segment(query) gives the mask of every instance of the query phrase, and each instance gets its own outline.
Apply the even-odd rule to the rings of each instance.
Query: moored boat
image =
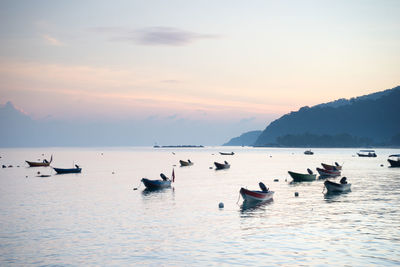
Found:
[[[351,187],[351,184],[347,183],[343,184],[341,183],[337,183],[327,180],[324,183],[325,186],[329,194],[330,193],[338,193],[350,191]]]
[[[222,155],[233,155],[236,153],[232,152],[218,152]]]
[[[322,167],[326,170],[340,170],[338,171],[342,170],[342,166],[340,165],[336,162],[335,161],[335,165],[331,165],[323,163],[321,163]]]
[[[53,157],[52,155],[49,162],[45,158],[42,162],[38,162],[26,161],[30,168],[31,167],[48,167],[52,161]]]
[[[268,201],[273,199],[274,192],[268,190],[270,189],[266,188],[264,184],[260,182],[259,184],[262,190],[262,191],[253,190],[249,190],[245,188],[242,187],[240,190],[240,193],[244,201],[251,202],[261,202]]]
[[[294,182],[311,181],[312,181],[316,180],[316,174],[313,174],[311,170],[309,168],[308,170],[308,174],[296,173],[297,172],[288,171],[289,175],[292,177]]]
[[[390,155],[388,159],[389,164],[390,162],[391,167],[400,167],[400,154],[393,154],[395,155]]]
[[[185,166],[189,166],[193,165],[193,161],[192,163],[190,159],[188,159],[188,161],[181,160],[179,161],[181,166],[184,167]]]
[[[77,165],[75,165],[75,168],[57,168],[53,167],[53,169],[58,173],[56,174],[60,174],[77,173],[81,173],[82,169],[83,168],[81,168]]]
[[[315,153],[310,150],[307,150],[303,153],[306,155],[312,155]]]
[[[214,166],[215,165],[217,170],[226,169],[230,168],[230,164],[226,161],[223,162],[225,163],[222,163],[214,162]]]
[[[172,187],[171,186],[171,182],[174,182],[175,178],[174,169],[172,172],[172,181],[162,173],[160,175],[162,179],[152,180],[146,178],[142,178],[141,181],[145,186],[147,188],[145,189],[154,190],[166,188]]]
[[[356,154],[360,157],[377,157],[377,156],[374,150],[361,150]]]
[[[336,177],[341,175],[341,172],[338,170],[329,170],[318,168],[316,168],[316,169],[320,175],[320,176],[331,177]]]

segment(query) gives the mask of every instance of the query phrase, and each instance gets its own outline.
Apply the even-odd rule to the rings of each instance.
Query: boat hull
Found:
[[[26,162],[29,166],[30,167],[46,167],[50,166],[50,162],[47,163],[43,162],[34,162],[26,161]]]
[[[230,153],[223,152],[219,152],[221,156],[222,155],[234,155],[234,152],[228,152]]]
[[[265,192],[261,191],[257,191],[249,190],[244,188],[240,188],[240,193],[243,199],[248,202],[260,202],[269,201],[273,199],[274,192],[272,191]]]
[[[189,162],[181,160],[180,159],[180,164],[183,168],[185,166],[189,166],[193,165],[193,162]]]
[[[396,160],[388,159],[389,164],[390,162],[391,167],[400,167],[400,160]]]
[[[73,168],[69,169],[59,168],[52,168],[58,173],[56,174],[61,174],[76,173],[81,173],[82,169],[83,168]]]
[[[171,181],[169,180],[163,181],[165,180],[151,180],[146,178],[142,178],[142,180],[141,180],[147,189],[153,190],[157,189],[161,189],[171,187]]]
[[[338,193],[350,191],[351,187],[351,184],[341,184],[329,181],[330,180],[328,180],[324,182],[324,184],[329,194],[330,193]]]
[[[358,156],[361,157],[376,157],[378,156],[374,153],[368,154],[357,153]]]
[[[329,170],[318,168],[316,168],[316,169],[320,175],[320,176],[331,177],[336,177],[341,175],[341,172],[339,171]]]
[[[291,177],[292,177],[294,182],[311,181],[317,180],[316,179],[316,174],[302,174],[289,171],[288,172]]]
[[[339,171],[342,170],[342,166],[338,165],[340,166],[334,165],[328,165],[330,164],[321,163],[322,167],[326,170],[332,171],[337,170]]]
[[[229,169],[230,167],[230,165],[228,164],[223,164],[216,162],[214,162],[214,166],[215,165],[217,170],[225,169]]]

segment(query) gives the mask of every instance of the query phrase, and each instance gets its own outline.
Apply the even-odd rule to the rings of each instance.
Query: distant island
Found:
[[[230,140],[226,145],[242,145],[242,144],[258,146],[291,147],[357,147],[380,146],[400,146],[400,86],[394,88],[379,92],[355,98],[347,99],[340,99],[327,103],[320,104],[312,107],[302,107],[298,111],[287,114],[272,122],[262,131],[257,135],[258,131],[249,132]]]
[[[204,148],[204,146],[202,145],[168,145],[164,146],[154,145],[153,148]]]

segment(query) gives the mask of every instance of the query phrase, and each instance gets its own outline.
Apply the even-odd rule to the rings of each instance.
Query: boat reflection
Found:
[[[351,188],[350,190],[343,192],[328,192],[324,193],[324,198],[328,203],[332,202],[336,202],[340,197],[340,196],[345,195],[351,192]]]
[[[273,199],[272,199],[268,201],[243,201],[242,206],[241,204],[240,209],[241,213],[245,213],[252,214],[250,213],[257,211],[255,212],[259,213],[259,211],[264,211],[267,205],[271,204],[273,201]]]

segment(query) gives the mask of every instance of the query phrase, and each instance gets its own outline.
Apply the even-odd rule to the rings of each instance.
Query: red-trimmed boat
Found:
[[[320,176],[329,177],[336,177],[341,175],[341,172],[338,170],[329,170],[318,168],[316,168],[316,169],[320,175]]]
[[[262,190],[263,191],[249,190],[247,189],[242,187],[240,190],[240,193],[244,201],[250,202],[263,202],[268,201],[273,199],[274,192],[269,190],[264,184],[260,182],[259,184]]]
[[[331,165],[323,163],[321,163],[322,167],[326,170],[333,171],[331,170],[335,171],[333,170],[340,170],[338,171],[342,170],[342,166],[340,165],[336,162],[335,161],[335,165]]]

